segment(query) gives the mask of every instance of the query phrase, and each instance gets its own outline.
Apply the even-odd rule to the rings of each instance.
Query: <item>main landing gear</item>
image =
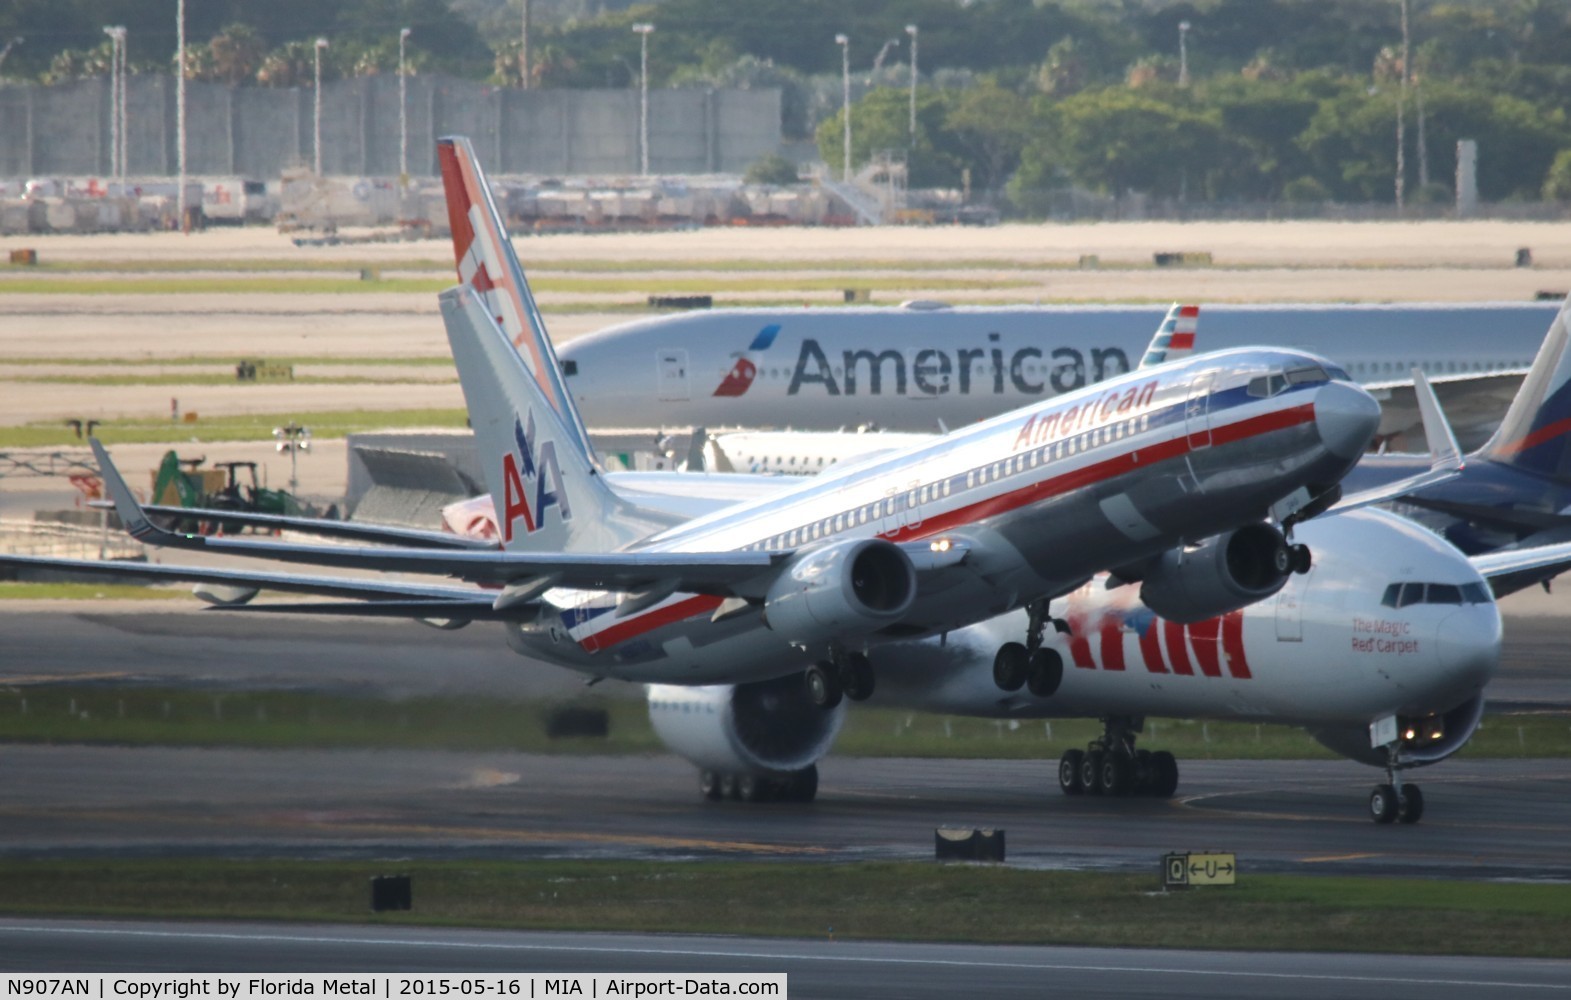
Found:
[[[1419,785],[1402,781],[1400,775],[1402,766],[1400,762],[1399,744],[1390,744],[1386,749],[1388,760],[1386,767],[1388,782],[1375,786],[1369,797],[1369,810],[1371,819],[1378,824],[1417,824],[1424,813],[1424,799]]]
[[[1025,644],[1014,642],[1004,643],[996,653],[993,670],[994,683],[1005,692],[1014,692],[1024,686],[1036,697],[1048,697],[1056,692],[1063,679],[1063,661],[1058,651],[1043,647],[1045,626],[1050,622],[1059,633],[1068,634],[1069,626],[1061,619],[1051,618],[1047,613],[1047,601],[1038,601],[1028,607],[1029,619]]]
[[[1064,753],[1059,761],[1058,776],[1060,789],[1065,795],[1145,796],[1169,799],[1176,790],[1179,778],[1178,766],[1173,755],[1166,751],[1136,750],[1135,735],[1143,729],[1144,718],[1136,716],[1111,716],[1103,718],[1104,736],[1091,743],[1085,751],[1071,749]]]
[[[739,774],[706,770],[700,771],[700,790],[705,799],[712,801],[731,799],[752,803],[765,802],[789,802],[806,803],[814,800],[818,786],[818,772],[815,764],[801,770],[778,776],[762,776],[749,773]]]
[[[826,710],[836,708],[844,697],[858,702],[871,697],[875,687],[875,676],[868,657],[859,651],[835,656],[831,659],[819,662],[807,668],[804,677],[809,696],[816,705]]]

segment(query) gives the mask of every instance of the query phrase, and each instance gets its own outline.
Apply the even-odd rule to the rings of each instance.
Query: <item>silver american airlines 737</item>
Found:
[[[497,250],[507,239],[484,184],[482,202],[469,204],[449,185],[449,208],[473,229],[477,260],[467,283],[441,294],[440,303],[501,533],[501,545],[450,536],[382,547],[295,544],[177,534],[153,525],[99,447],[107,487],[128,530],[150,544],[303,563],[452,576],[467,585],[404,583],[163,567],[166,574],[232,588],[271,588],[355,597],[359,603],[294,606],[295,610],[506,622],[509,642],[523,653],[595,676],[684,684],[755,681],[802,672],[814,700],[825,707],[872,690],[867,651],[884,641],[953,631],[1019,607],[1030,612],[1021,643],[1039,653],[1050,602],[1104,570],[1135,584],[1151,610],[1176,622],[1205,621],[1271,595],[1311,563],[1307,548],[1289,543],[1283,531],[1335,504],[1339,481],[1369,445],[1380,417],[1377,403],[1331,362],[1310,353],[1269,348],[1237,349],[1133,371],[906,449],[687,519],[638,505],[612,489],[588,453],[570,401],[551,396],[554,358],[520,268]],[[539,357],[520,351],[498,322],[519,313],[542,346]],[[465,140],[440,143],[444,172],[473,170]],[[1051,686],[1046,657],[1024,663],[1037,691]]]

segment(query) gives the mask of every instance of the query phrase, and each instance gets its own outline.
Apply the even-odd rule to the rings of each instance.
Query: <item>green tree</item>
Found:
[[[938,92],[923,87],[918,90],[916,136],[912,145],[909,124],[909,91],[891,88],[877,88],[852,105],[852,155],[853,169],[868,162],[876,151],[907,152],[908,182],[911,187],[954,187],[960,184],[964,153],[957,149],[955,136],[945,128],[946,104]],[[815,134],[820,156],[835,170],[843,161],[843,113],[837,113],[821,122]]]
[[[1557,153],[1546,175],[1542,191],[1544,199],[1562,202],[1571,202],[1571,149],[1565,149]]]
[[[988,81],[978,86],[962,91],[948,99],[949,107],[944,120],[944,128],[953,138],[954,144],[964,151],[967,166],[971,169],[973,187],[980,190],[1001,189],[1018,165],[1021,150],[1032,137],[1034,129],[1029,100]]]

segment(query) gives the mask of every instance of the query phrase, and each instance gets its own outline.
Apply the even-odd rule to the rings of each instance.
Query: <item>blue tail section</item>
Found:
[[[1477,453],[1476,457],[1563,482],[1571,482],[1571,349],[1571,333],[1567,330],[1571,317],[1571,298],[1552,324],[1530,370],[1497,431]]]

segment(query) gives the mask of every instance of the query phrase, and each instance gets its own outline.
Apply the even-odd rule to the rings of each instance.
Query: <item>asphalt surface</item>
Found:
[[[968,996],[1230,998],[1370,998],[1380,1000],[1530,996],[1556,997],[1571,994],[1571,962],[1456,957],[1212,952],[1135,949],[912,944],[407,928],[289,925],[0,920],[0,970],[247,972],[587,972],[606,973],[787,972],[790,998],[924,999]]]

